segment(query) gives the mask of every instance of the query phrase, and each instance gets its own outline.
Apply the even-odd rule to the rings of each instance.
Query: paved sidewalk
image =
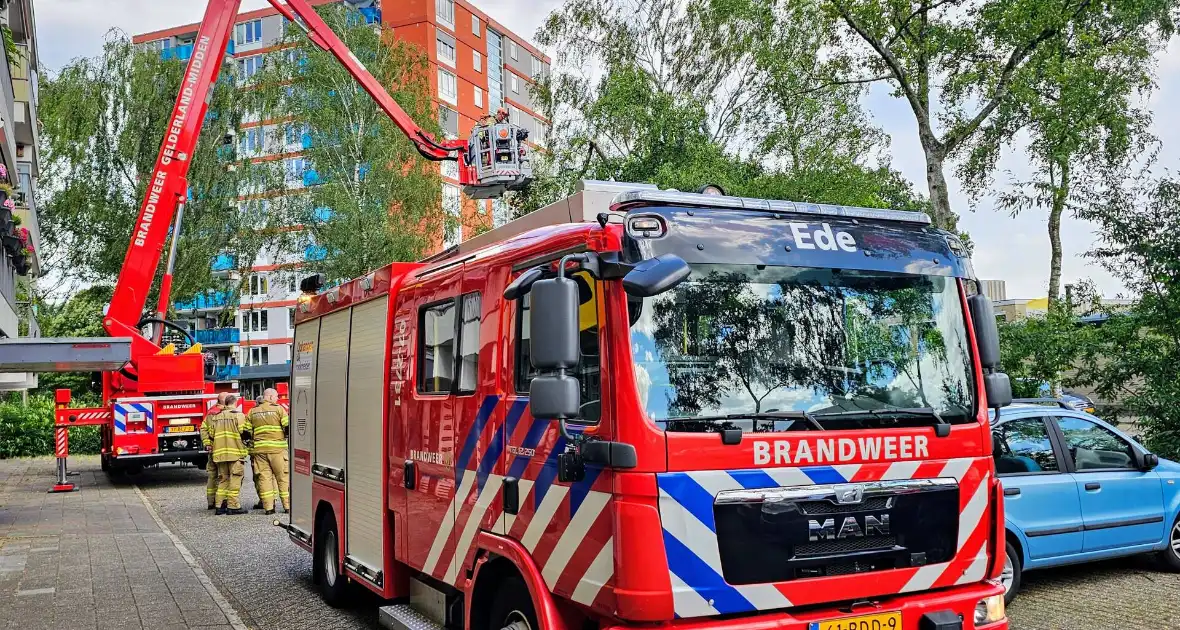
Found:
[[[56,474],[53,458],[0,460],[0,628],[42,629],[245,628],[187,549],[164,528],[135,485],[113,485],[99,469],[97,458],[70,458],[81,474],[70,479],[83,489],[79,493],[47,494]]]

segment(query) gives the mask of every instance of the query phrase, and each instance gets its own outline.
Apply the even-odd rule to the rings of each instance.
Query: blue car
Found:
[[[1017,402],[1002,409],[998,420],[992,423],[995,467],[1004,489],[1007,536],[1007,556],[1002,578],[1008,602],[1017,594],[1023,571],[1143,553],[1157,554],[1164,568],[1180,572],[1180,464],[1157,457],[1112,425],[1063,403],[1050,406]]]

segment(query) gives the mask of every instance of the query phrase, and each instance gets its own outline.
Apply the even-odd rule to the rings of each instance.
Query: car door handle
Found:
[[[1004,488],[1004,496],[1020,496],[1021,492],[1020,488]]]
[[[1090,491],[1095,491],[1101,489],[1101,484],[1097,482],[1087,482],[1085,485],[1085,490]]]

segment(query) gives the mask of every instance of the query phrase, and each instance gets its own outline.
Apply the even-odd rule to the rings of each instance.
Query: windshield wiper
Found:
[[[774,420],[779,419],[804,420],[811,428],[821,431],[825,430],[813,414],[806,411],[775,411],[769,412],[736,413],[731,414],[667,418],[666,421],[699,421],[703,422],[727,420]]]
[[[878,417],[892,415],[902,415],[932,417],[936,423],[936,436],[944,437],[949,434],[950,424],[936,409],[928,407],[907,408],[891,407],[862,410],[852,410],[814,414],[819,417],[846,417],[865,416]]]

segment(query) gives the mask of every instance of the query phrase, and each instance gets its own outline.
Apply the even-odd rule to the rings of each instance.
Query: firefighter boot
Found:
[[[221,505],[216,508],[215,515],[223,515],[227,514],[227,501],[222,501]]]

